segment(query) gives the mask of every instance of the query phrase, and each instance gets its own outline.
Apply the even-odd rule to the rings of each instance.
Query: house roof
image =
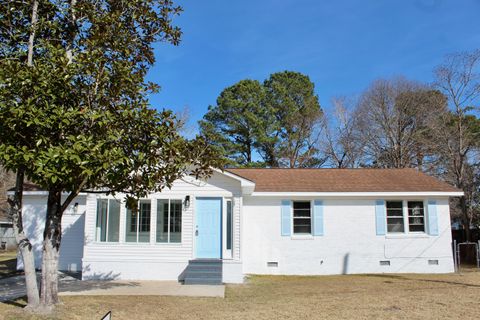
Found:
[[[247,169],[239,168],[233,169],[225,169],[225,171],[232,173],[255,183],[255,192],[450,192],[457,193],[462,191],[436,178],[427,175],[414,169],[319,169],[249,168]]]
[[[24,182],[23,186],[23,190],[26,191],[45,191],[41,187],[33,183],[29,182]],[[15,191],[15,187],[11,187],[11,188],[7,190],[11,192],[14,191]]]

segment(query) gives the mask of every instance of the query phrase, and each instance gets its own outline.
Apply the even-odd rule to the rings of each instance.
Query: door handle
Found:
[[[196,226],[195,236],[198,236],[199,232],[198,231],[198,226]]]

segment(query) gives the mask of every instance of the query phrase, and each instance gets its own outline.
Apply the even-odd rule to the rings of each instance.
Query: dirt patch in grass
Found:
[[[127,319],[170,319],[174,320],[191,319],[360,319],[467,319],[476,318],[478,314],[478,298],[480,294],[480,272],[464,272],[460,274],[436,275],[358,275],[307,277],[255,276],[250,278],[247,284],[227,286],[225,299],[217,298],[162,297],[154,296],[116,296],[62,297],[62,304],[54,315],[47,317],[41,317],[25,314],[19,307],[25,301],[18,301],[14,304],[0,304],[0,318],[9,319],[100,319],[107,311],[112,310],[112,320]]]
[[[17,264],[16,255],[16,251],[8,251],[6,252],[1,252],[0,255],[0,279],[17,274],[19,274],[16,269],[16,262]]]

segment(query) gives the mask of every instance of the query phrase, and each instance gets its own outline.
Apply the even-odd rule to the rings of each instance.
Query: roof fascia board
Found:
[[[224,171],[214,168],[213,167],[213,171],[233,179],[239,181],[241,185],[242,193],[246,195],[251,195],[254,191],[255,187],[255,183],[252,181],[239,176],[235,174],[229,172],[225,170]]]
[[[413,197],[420,196],[443,197],[457,197],[465,195],[463,192],[253,192],[250,196],[257,197],[300,197],[304,196],[319,197],[390,197]]]
[[[46,196],[48,195],[48,191],[23,191],[23,195],[34,196]],[[77,195],[78,196],[85,196],[89,193],[86,192],[82,192]],[[7,195],[14,195],[14,191],[9,191],[8,190]],[[63,192],[62,194],[63,196],[67,196],[70,194],[66,192]]]

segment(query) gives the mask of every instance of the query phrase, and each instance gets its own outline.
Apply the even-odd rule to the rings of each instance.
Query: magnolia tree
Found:
[[[201,178],[211,174],[212,167],[220,167],[223,163],[201,137],[188,141],[178,134],[179,121],[168,111],[159,112],[150,108],[147,95],[157,90],[157,85],[145,81],[146,73],[154,61],[152,44],[157,41],[165,41],[177,45],[181,34],[180,30],[172,25],[172,17],[180,13],[182,9],[168,0],[92,1],[88,0],[54,1],[35,0],[27,2],[1,0],[0,8],[0,160],[6,168],[17,172],[15,192],[10,200],[16,235],[24,263],[29,307],[50,310],[58,301],[58,261],[62,235],[61,222],[63,213],[80,192],[99,189],[109,193],[121,192],[127,194],[127,205],[133,205],[135,199],[152,191],[160,191],[182,175],[191,174]],[[31,244],[23,231],[21,208],[24,176],[48,191],[47,209],[42,252],[42,274],[40,296],[36,281]]]

